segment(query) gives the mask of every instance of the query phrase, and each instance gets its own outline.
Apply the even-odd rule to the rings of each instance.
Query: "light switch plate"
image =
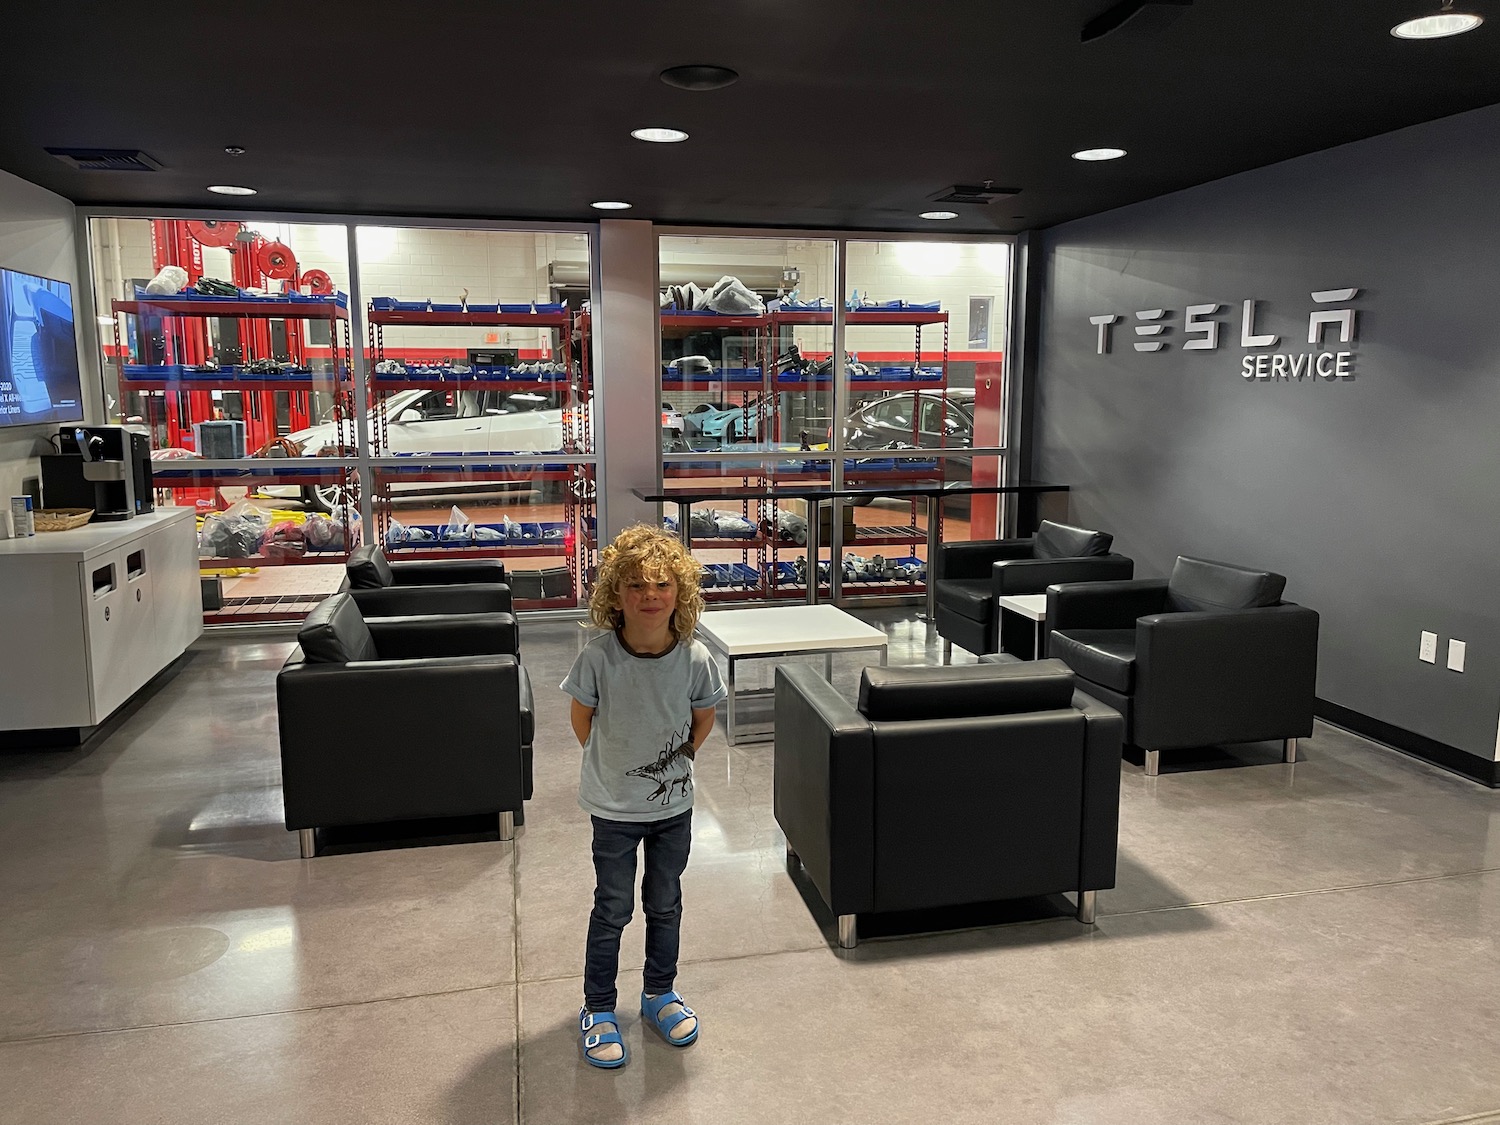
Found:
[[[1458,672],[1463,672],[1466,653],[1466,643],[1460,640],[1450,639],[1448,644],[1447,665],[1448,669]]]
[[[1422,661],[1435,664],[1437,657],[1437,634],[1423,630],[1421,637],[1419,652],[1419,657]]]

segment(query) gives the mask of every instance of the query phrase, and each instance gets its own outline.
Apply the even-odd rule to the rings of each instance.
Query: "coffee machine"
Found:
[[[46,508],[81,508],[94,510],[93,521],[119,521],[154,510],[154,491],[149,436],[117,426],[63,426],[56,441],[61,452],[41,456],[42,498]]]

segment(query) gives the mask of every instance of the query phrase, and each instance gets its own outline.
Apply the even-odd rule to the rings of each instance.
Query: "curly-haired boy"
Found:
[[[572,698],[571,723],[584,749],[578,803],[592,818],[596,891],[588,932],[580,1031],[584,1059],[593,1066],[616,1069],[629,1059],[615,1011],[620,938],[633,913],[637,848],[644,843],[645,869],[641,898],[647,927],[641,1013],[672,1046],[686,1046],[698,1038],[698,1018],[675,990],[682,906],[680,879],[691,849],[692,761],[713,727],[716,704],[727,696],[718,668],[705,646],[692,636],[704,604],[699,589],[699,566],[679,540],[659,528],[638,525],[622,531],[603,553],[590,605],[592,623],[609,631],[591,642],[579,656],[562,687]]]

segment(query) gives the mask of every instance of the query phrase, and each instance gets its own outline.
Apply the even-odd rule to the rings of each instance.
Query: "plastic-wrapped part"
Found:
[[[756,523],[738,513],[712,509],[711,514],[719,537],[734,538],[754,538],[757,533]]]
[[[205,519],[199,538],[199,556],[206,558],[251,558],[258,554],[269,529],[269,521],[259,512],[250,510],[234,513],[210,513]]]
[[[344,532],[343,523],[329,516],[320,513],[310,515],[304,527],[304,538],[309,548],[316,550],[328,550],[343,546]]]
[[[145,285],[145,293],[152,295],[176,295],[188,285],[189,276],[186,270],[177,265],[166,265]]]
[[[725,315],[762,315],[765,311],[765,304],[759,296],[745,286],[738,278],[726,274],[709,290],[698,307]]]
[[[473,539],[472,522],[467,514],[455,504],[451,509],[444,538],[461,539]]]

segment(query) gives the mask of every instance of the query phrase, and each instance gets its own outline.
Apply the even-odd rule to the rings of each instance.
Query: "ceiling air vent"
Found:
[[[1000,199],[1016,196],[1021,190],[1017,188],[998,188],[993,186],[993,181],[986,181],[981,185],[956,185],[942,194],[933,197],[933,202],[943,203],[988,205]]]
[[[162,165],[140,150],[127,149],[71,148],[48,147],[45,151],[74,168],[86,171],[108,171],[153,172],[161,169]]]

